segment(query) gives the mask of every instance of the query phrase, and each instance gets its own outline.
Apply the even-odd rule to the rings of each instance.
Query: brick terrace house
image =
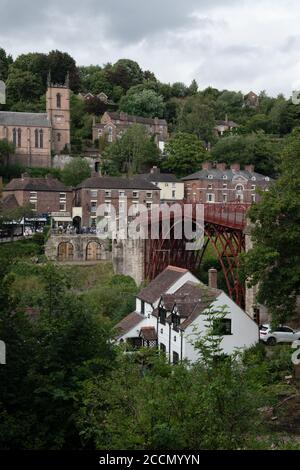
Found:
[[[222,291],[217,288],[217,273],[214,269],[209,272],[209,286],[204,285],[192,274],[188,270],[172,266],[169,266],[155,279],[136,296],[136,309],[116,325],[117,342],[127,342],[135,347],[157,347],[165,353],[171,363],[175,363],[185,359],[193,363],[198,359],[198,352],[193,343],[207,331],[207,311],[215,312],[227,308],[224,312],[224,318],[220,319],[217,325],[218,329],[218,335],[222,336],[221,347],[223,354],[230,355],[238,348],[246,349],[256,344],[259,338],[258,325],[237,305]]]
[[[162,151],[164,147],[164,143],[168,140],[169,135],[168,132],[168,128],[166,120],[157,118],[147,118],[138,116],[134,116],[121,112],[105,112],[101,119],[101,123],[96,123],[94,120],[93,129],[93,140],[97,139],[104,134],[106,134],[109,143],[115,142],[119,138],[129,129],[129,127],[135,124],[139,124],[143,125],[151,136],[154,136],[157,145]]]
[[[161,190],[160,195],[160,201],[163,203],[181,201],[184,199],[184,183],[176,178],[174,174],[161,173],[159,167],[153,167],[149,173],[138,175],[142,178],[158,187]]]
[[[138,212],[138,204],[144,204],[150,209],[153,204],[160,204],[160,190],[154,185],[140,178],[133,178],[92,176],[81,183],[76,189],[76,207],[81,209],[81,225],[86,227],[95,226],[97,217],[97,207],[105,203],[105,213],[108,218],[113,206],[117,215],[122,211],[125,211],[125,198],[127,201],[127,214],[130,207],[134,205],[136,213]]]
[[[257,189],[267,191],[269,186],[272,181],[269,177],[256,173],[253,165],[248,165],[242,170],[239,164],[232,164],[228,170],[225,163],[220,163],[213,167],[211,163],[205,162],[202,166],[202,170],[198,172],[183,178],[185,186],[185,197],[188,202],[207,203],[231,203],[235,202],[250,203],[258,202],[260,198]]]
[[[51,84],[49,76],[46,98],[46,113],[31,113],[0,111],[0,139],[5,139],[14,144],[15,148],[15,153],[9,157],[9,163],[35,167],[51,167],[51,152],[59,153],[66,147],[70,147],[70,92],[67,78],[65,85]]]
[[[12,200],[13,197],[16,202],[16,206],[21,206],[30,205],[33,212],[37,215],[56,213],[66,214],[67,213],[72,214],[73,194],[73,189],[64,185],[63,183],[49,175],[44,178],[32,178],[25,174],[20,178],[12,179],[6,186],[3,191],[3,200]]]

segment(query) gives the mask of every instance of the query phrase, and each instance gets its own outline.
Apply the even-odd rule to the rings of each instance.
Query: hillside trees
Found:
[[[183,177],[200,170],[200,165],[206,158],[206,152],[202,144],[197,137],[191,134],[180,132],[173,135],[170,139],[165,148],[166,159],[163,163],[163,168],[170,172],[174,172],[179,177]]]
[[[294,316],[296,307],[296,299],[300,292],[300,162],[299,129],[293,133],[283,153],[279,179],[270,187],[268,192],[263,194],[261,202],[252,207],[249,215],[253,226],[251,233],[254,245],[252,249],[245,255],[245,273],[250,279],[249,284],[254,285],[258,284],[259,290],[257,299],[259,303],[266,306],[271,313],[275,322],[283,323]]]
[[[135,124],[130,127],[122,136],[121,138],[114,143],[109,145],[105,150],[103,154],[104,164],[103,171],[111,175],[117,175],[125,171],[129,176],[147,170],[152,166],[158,163],[159,156],[160,152],[152,138],[151,139],[143,125]]]

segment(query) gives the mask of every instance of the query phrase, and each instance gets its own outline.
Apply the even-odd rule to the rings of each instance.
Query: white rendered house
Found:
[[[200,336],[205,334],[207,329],[207,316],[209,311],[226,311],[222,320],[222,338],[221,347],[224,354],[229,355],[238,349],[247,349],[259,342],[259,335],[258,324],[222,291],[212,286],[215,275],[215,269],[210,272],[210,286],[205,285],[186,269],[169,266],[145,288],[141,290],[136,299],[136,309],[119,323],[116,327],[118,342],[126,341],[137,347],[156,347],[165,352],[171,364],[185,359],[193,363],[198,359],[198,351],[192,343]]]

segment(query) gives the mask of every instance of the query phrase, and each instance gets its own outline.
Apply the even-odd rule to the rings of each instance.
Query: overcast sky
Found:
[[[76,60],[78,65],[101,64],[118,60],[125,57],[138,61],[142,68],[152,70],[160,80],[167,82],[182,81],[189,84],[194,77],[202,89],[210,85],[218,88],[257,92],[264,89],[274,96],[281,92],[289,97],[292,89],[300,88],[300,2],[296,0],[115,0],[110,2],[106,0],[0,0],[0,46],[14,56],[31,51],[47,52],[56,49],[69,52]]]

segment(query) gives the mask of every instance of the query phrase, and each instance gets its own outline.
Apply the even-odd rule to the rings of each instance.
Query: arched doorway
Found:
[[[92,241],[88,243],[86,250],[86,260],[89,261],[94,261],[101,260],[102,258],[102,247],[100,243],[93,241]]]
[[[72,261],[74,256],[74,248],[71,242],[63,242],[59,244],[58,249],[58,255],[57,257],[58,261]]]
[[[76,233],[80,233],[81,227],[81,217],[79,216],[77,216],[73,218],[73,225],[76,231]]]

